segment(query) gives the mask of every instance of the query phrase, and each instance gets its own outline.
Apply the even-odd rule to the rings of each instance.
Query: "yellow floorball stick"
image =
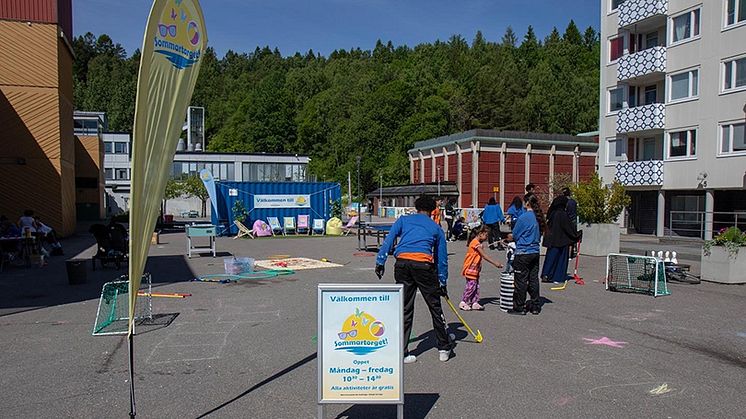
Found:
[[[141,296],[145,296],[165,298],[185,298],[185,296],[184,295],[172,294],[168,294],[154,293],[150,294],[146,293],[139,293],[136,295]]]
[[[446,295],[444,298],[451,309],[461,322],[464,326],[474,337],[477,343],[481,343],[483,341],[483,337],[480,330],[475,333],[469,326],[458,312],[450,300]]]

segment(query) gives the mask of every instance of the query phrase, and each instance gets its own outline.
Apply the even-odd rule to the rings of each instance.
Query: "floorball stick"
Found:
[[[448,297],[449,296],[445,296],[444,298],[451,309],[460,321],[464,326],[474,337],[477,343],[481,343],[483,340],[482,334],[479,330],[475,333],[469,326],[458,312]]]

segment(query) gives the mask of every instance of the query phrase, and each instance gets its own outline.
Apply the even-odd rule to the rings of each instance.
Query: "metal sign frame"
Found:
[[[405,343],[403,337],[403,285],[399,284],[319,284],[317,288],[317,301],[318,315],[317,338],[317,369],[318,379],[317,390],[318,418],[323,418],[326,404],[397,404],[397,418],[403,418],[404,397],[403,380],[403,358]],[[340,292],[357,293],[366,292],[370,293],[383,292],[394,292],[399,294],[398,320],[399,326],[398,336],[391,337],[398,340],[399,395],[398,400],[381,400],[358,398],[353,398],[342,400],[329,400],[323,398],[323,387],[324,336],[323,329],[324,324],[323,311],[324,297],[330,292]]]

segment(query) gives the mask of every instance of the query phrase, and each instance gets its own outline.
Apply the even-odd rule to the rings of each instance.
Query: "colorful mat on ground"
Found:
[[[275,260],[257,260],[255,263],[256,267],[267,269],[289,269],[294,271],[310,269],[330,268],[340,267],[344,265],[306,258],[285,258],[287,259]]]

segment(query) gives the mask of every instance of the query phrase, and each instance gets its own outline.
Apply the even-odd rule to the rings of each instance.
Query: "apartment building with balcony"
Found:
[[[710,238],[719,228],[735,224],[746,228],[746,0],[601,0],[601,69],[599,173],[606,182],[617,180],[626,186],[633,201],[621,221],[630,231],[645,234],[688,236]]]

